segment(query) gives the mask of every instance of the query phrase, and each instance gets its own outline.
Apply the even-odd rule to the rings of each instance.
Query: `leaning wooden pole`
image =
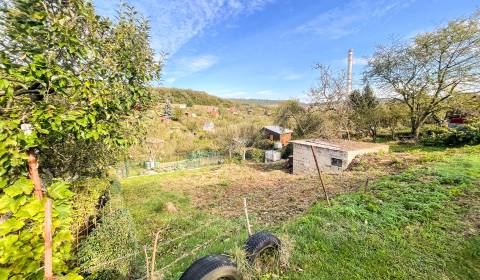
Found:
[[[249,219],[247,203],[247,199],[245,196],[243,199],[244,209],[246,220],[247,230],[250,237],[252,234],[252,229]]]
[[[52,199],[47,198],[45,205],[44,235],[44,279],[49,280],[53,280],[53,264],[52,241]],[[38,159],[33,149],[28,150],[28,171],[30,179],[33,181],[34,187],[34,194],[36,198],[40,200],[43,199],[43,194],[41,181],[38,170]]]
[[[325,185],[324,183],[322,174],[318,163],[315,151],[313,146],[310,146],[312,151],[313,156],[320,180],[320,182],[324,192],[328,205],[331,206],[328,194],[326,190]]]
[[[33,181],[34,187],[34,194],[37,199],[41,199],[43,198],[43,194],[42,190],[41,181],[38,171],[38,160],[33,149],[28,150],[28,170],[30,179]]]

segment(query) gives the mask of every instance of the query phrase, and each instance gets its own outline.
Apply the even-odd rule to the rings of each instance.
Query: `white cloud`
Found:
[[[275,0],[127,0],[127,2],[133,5],[144,15],[150,19],[152,30],[152,44],[157,52],[163,51],[173,55],[177,50],[194,37],[202,33],[204,29],[217,23],[223,22],[231,18],[243,15],[248,15],[263,8]],[[117,7],[118,0],[95,0],[96,8],[101,14],[112,17],[115,16],[113,12]]]
[[[377,0],[373,1],[361,0],[354,0],[352,2],[325,12],[317,16],[304,24],[297,27],[295,31],[302,33],[313,33],[331,38],[332,39],[338,39],[357,32],[371,19],[382,17],[393,10],[407,7],[416,0]]]
[[[180,58],[173,62],[171,69],[173,70],[166,71],[165,76],[167,77],[164,81],[170,84],[174,83],[178,79],[188,76],[192,74],[206,70],[214,66],[218,62],[219,58],[213,55],[206,54],[202,55],[193,57],[184,57]]]
[[[260,96],[271,96],[275,93],[271,90],[262,90],[255,93],[257,94],[255,95]]]
[[[216,64],[218,62],[218,58],[216,56],[210,55],[202,55],[197,57],[191,58],[183,58],[179,60],[178,64],[180,68],[180,70],[190,73],[200,72],[209,68]]]
[[[172,77],[168,77],[170,78],[165,79],[165,82],[169,84],[171,84],[175,82],[176,80],[176,78]]]

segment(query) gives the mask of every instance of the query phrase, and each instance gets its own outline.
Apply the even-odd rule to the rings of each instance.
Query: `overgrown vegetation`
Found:
[[[115,22],[97,15],[91,2],[82,0],[66,1],[14,0],[0,3],[0,145],[0,186],[1,242],[0,279],[43,279],[44,263],[43,259],[44,249],[43,235],[44,205],[47,199],[53,200],[53,271],[56,276],[79,277],[76,270],[67,265],[71,258],[72,193],[69,189],[72,182],[90,177],[101,177],[120,149],[129,143],[136,130],[131,127],[132,117],[149,99],[147,84],[153,79],[158,79],[160,67],[149,44],[149,23],[127,5],[122,6]],[[33,185],[27,169],[27,159],[33,160],[40,157],[40,169],[44,184],[44,190],[37,184],[36,198],[32,195]]]
[[[341,196],[334,199],[332,208],[327,208],[320,203],[305,216],[285,227],[289,234],[296,237],[297,245],[293,259],[298,268],[287,275],[293,279],[332,278],[364,279],[371,278],[434,279],[444,278],[455,279],[475,279],[479,277],[478,264],[480,260],[477,252],[480,248],[477,229],[475,234],[466,233],[475,225],[475,218],[469,220],[465,218],[475,214],[478,209],[480,171],[480,161],[477,148],[465,148],[466,154],[459,150],[435,153],[439,157],[446,157],[442,162],[434,163],[423,169],[412,168],[405,172],[379,180],[370,187],[368,192]]]
[[[322,200],[304,214],[289,215],[283,222],[266,224],[265,220],[272,221],[273,213],[258,207],[267,203],[259,193],[251,191],[248,196],[251,216],[255,230],[268,230],[280,236],[288,236],[292,256],[287,266],[255,269],[251,271],[247,265],[243,268],[257,279],[329,279],[336,278],[360,279],[390,277],[432,279],[447,277],[454,279],[476,279],[480,274],[477,267],[480,260],[476,253],[479,249],[477,219],[480,179],[478,171],[480,167],[479,146],[438,150],[406,145],[398,147],[404,151],[408,148],[410,157],[414,156],[417,160],[399,163],[406,165],[406,170],[372,180],[365,191],[362,181],[357,182],[362,185],[351,193],[336,195],[332,200],[333,206],[328,208]],[[242,216],[242,193],[231,191],[238,188],[233,178],[240,178],[239,172],[231,173],[217,173],[215,168],[204,168],[199,170],[133,178],[123,181],[125,202],[132,213],[141,243],[150,245],[155,231],[162,230],[157,268],[161,269],[185,252],[189,252],[211,240],[216,240],[163,270],[164,279],[176,279],[196,258],[210,254],[227,252],[241,259],[239,251],[247,237]],[[250,180],[243,179],[243,184],[266,185],[265,176],[271,177],[279,175],[271,171],[264,171],[265,175],[256,172]],[[303,199],[304,191],[294,190],[290,195],[291,200]],[[212,192],[219,194],[226,190],[229,194],[228,200],[220,196],[217,200],[208,194]],[[267,187],[263,190],[271,200],[268,205],[275,203],[276,196],[271,193],[271,188]],[[165,209],[166,202],[174,203],[178,211],[170,212]],[[334,178],[327,179],[330,191],[340,182]],[[228,209],[236,202],[238,211],[235,216],[230,216]],[[370,170],[371,162],[365,162],[366,173],[371,175],[378,170]],[[144,256],[140,255],[137,264],[141,271],[144,266]],[[169,240],[194,232],[181,240]],[[215,238],[229,232],[220,242]],[[215,207],[218,200],[225,204]],[[233,229],[240,233],[229,233]],[[198,204],[200,200],[206,207]],[[195,199],[201,193],[205,195]],[[316,199],[323,199],[320,194]]]
[[[442,131],[434,131],[422,137],[422,144],[429,146],[455,146],[472,145],[476,145],[480,144],[480,122],[469,124],[451,129],[446,129]]]

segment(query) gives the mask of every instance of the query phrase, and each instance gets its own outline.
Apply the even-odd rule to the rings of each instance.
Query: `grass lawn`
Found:
[[[378,173],[370,183],[368,188],[351,188],[343,192],[335,192],[331,208],[317,195],[311,206],[303,211],[286,212],[286,219],[277,219],[274,224],[262,221],[263,210],[258,207],[264,198],[274,195],[272,201],[276,197],[290,208],[303,202],[305,196],[311,197],[308,186],[316,183],[313,178],[305,178],[269,170],[254,170],[247,166],[223,167],[209,167],[195,170],[126,179],[122,181],[124,201],[135,219],[139,243],[150,244],[156,231],[161,230],[160,250],[157,259],[157,269],[170,265],[162,271],[165,279],[177,279],[195,258],[211,253],[231,252],[242,245],[246,237],[241,210],[238,215],[231,215],[231,205],[235,199],[225,200],[228,195],[236,197],[240,205],[242,195],[251,191],[252,213],[256,229],[267,229],[279,235],[287,235],[295,243],[290,266],[281,274],[265,274],[264,279],[480,279],[480,146],[454,149],[425,149],[420,147],[396,146],[390,154],[377,157],[397,157],[401,153],[409,155],[388,164],[407,166],[394,172]],[[290,187],[301,186],[302,190],[289,193],[291,204],[275,191],[274,177],[280,177],[282,182],[288,181]],[[179,211],[165,211],[165,202],[172,202]],[[143,272],[144,260],[139,257],[137,271],[140,276]],[[256,179],[259,185],[243,191],[237,191],[244,185],[253,185]],[[329,187],[341,182],[330,176]],[[266,179],[273,186],[258,188]],[[273,203],[273,210],[286,211]],[[359,171],[349,171],[345,174],[360,175]],[[250,190],[260,188],[266,195]],[[223,202],[229,211],[221,212]],[[280,185],[282,192],[286,192],[287,188]]]

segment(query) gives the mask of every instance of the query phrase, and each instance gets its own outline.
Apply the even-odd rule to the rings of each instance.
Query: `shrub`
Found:
[[[291,155],[293,154],[293,146],[290,142],[288,145],[281,149],[281,157],[282,159],[286,159]]]
[[[109,180],[105,178],[91,178],[91,179],[74,182],[72,184],[72,190],[74,194],[72,206],[72,224],[71,228],[73,236],[78,236],[79,232],[82,231],[86,221],[93,217],[97,216],[98,209],[102,207],[101,202],[102,197],[106,195],[111,184]]]
[[[445,127],[435,126],[426,126],[425,128],[421,130],[420,135],[421,138],[435,135],[447,133],[449,132],[449,129]]]
[[[251,148],[253,149],[249,149],[246,153],[246,158],[253,161],[258,162],[264,162],[264,150],[255,148]]]
[[[79,250],[77,254],[78,258],[81,263],[80,267],[82,271],[87,273],[87,279],[116,279],[127,278],[130,271],[133,255],[138,248],[138,244],[135,236],[133,219],[127,209],[117,209],[113,211],[105,213],[101,218],[101,222],[85,240],[81,242]]]
[[[269,139],[260,139],[262,140],[258,140],[255,145],[256,148],[266,150],[272,149],[274,145],[274,141],[273,141]]]
[[[433,133],[429,135],[426,135],[421,138],[421,142],[425,145],[430,146],[452,146],[475,145],[480,144],[480,122],[469,124],[456,128],[452,129],[448,129],[442,133]]]

